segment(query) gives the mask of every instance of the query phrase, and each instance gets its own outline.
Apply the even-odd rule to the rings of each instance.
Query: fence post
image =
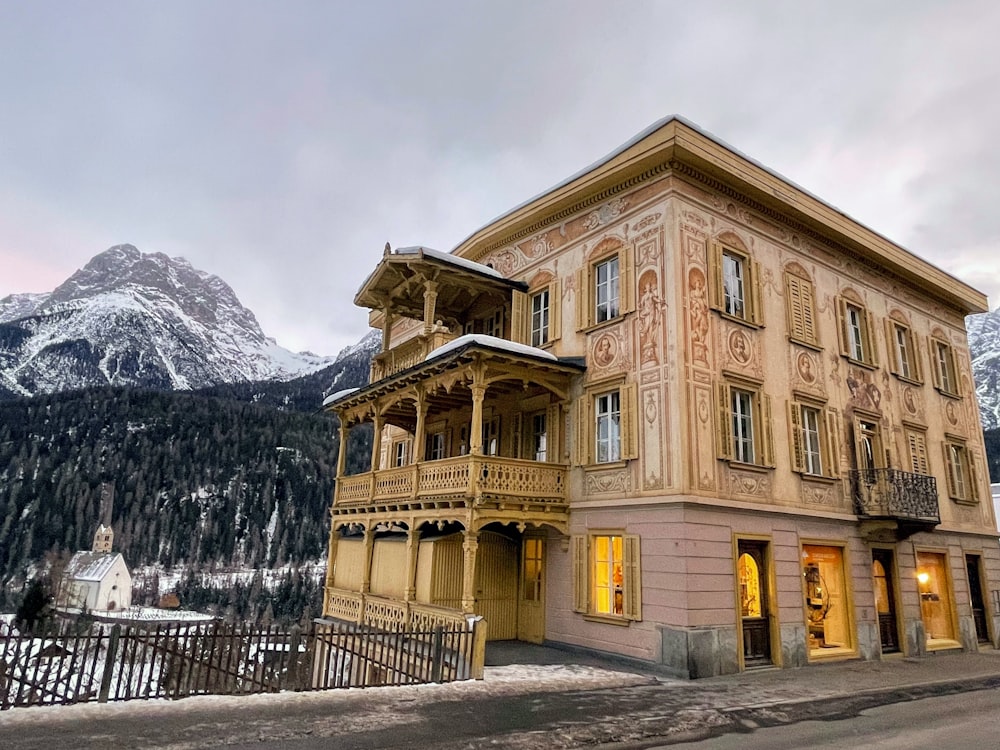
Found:
[[[487,631],[488,625],[486,620],[481,617],[477,617],[472,620],[472,638],[473,640],[471,658],[471,678],[478,680],[484,679],[484,671]]]
[[[443,660],[444,656],[443,651],[443,625],[434,625],[431,655],[431,672],[430,681],[434,683],[441,683],[443,672]]]
[[[290,684],[287,687],[287,689],[298,691],[303,689],[301,675],[303,671],[299,651],[299,647],[301,639],[301,630],[300,625],[296,624],[291,627],[288,645],[289,653],[288,652],[287,672]]]
[[[98,701],[105,704],[108,700],[111,684],[114,672],[114,666],[116,658],[121,627],[119,623],[112,626],[108,641],[107,650]]]

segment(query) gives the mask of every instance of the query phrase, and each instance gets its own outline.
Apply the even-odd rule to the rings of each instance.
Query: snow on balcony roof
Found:
[[[489,348],[501,350],[516,354],[554,361],[559,359],[548,351],[496,337],[482,334],[465,334],[433,350],[426,356],[425,361],[429,361],[450,352],[472,344],[477,344]]]
[[[323,400],[322,405],[324,407],[350,394],[359,390],[359,388],[349,388],[340,390],[328,396]]]
[[[426,257],[432,258],[482,274],[506,280],[506,277],[488,265],[478,263],[444,252],[420,246],[410,246],[412,247],[397,248],[392,252],[397,255],[417,255],[422,254]]]

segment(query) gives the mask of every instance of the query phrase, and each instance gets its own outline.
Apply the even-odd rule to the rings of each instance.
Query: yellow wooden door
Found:
[[[488,531],[481,534],[479,542],[476,577],[477,599],[476,611],[487,620],[488,640],[512,640],[518,637],[517,619],[518,607],[518,562],[519,546],[517,542],[497,533]]]
[[[522,539],[520,589],[518,608],[518,639],[535,643],[542,643],[544,639],[544,580],[545,542],[543,538],[527,536]]]

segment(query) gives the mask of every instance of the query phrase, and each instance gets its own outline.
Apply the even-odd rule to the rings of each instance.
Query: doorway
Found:
[[[738,545],[737,574],[744,668],[769,665],[773,663],[771,651],[771,629],[768,586],[767,541],[739,540]]]
[[[872,575],[882,653],[896,653],[900,651],[895,600],[894,570],[892,549],[872,549]]]
[[[968,554],[966,558],[966,562],[970,594],[970,600],[978,643],[984,643],[989,641],[989,637],[985,601],[980,573],[981,567],[981,560],[979,556]]]
[[[543,642],[545,621],[544,612],[544,585],[545,541],[544,537],[523,536],[522,543],[520,587],[518,610],[518,640],[541,644]]]

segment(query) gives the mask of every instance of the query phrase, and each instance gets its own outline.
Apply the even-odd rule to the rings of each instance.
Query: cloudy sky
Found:
[[[268,333],[288,348],[332,355],[366,332],[366,314],[352,305],[353,294],[388,242],[448,250],[483,223],[590,163],[666,114],[678,113],[982,291],[1000,303],[1000,2],[930,2],[620,2],[569,0],[304,2],[298,0],[129,3],[0,0],[0,298],[10,293],[49,291],[102,250],[122,242],[180,257],[226,280]]]

